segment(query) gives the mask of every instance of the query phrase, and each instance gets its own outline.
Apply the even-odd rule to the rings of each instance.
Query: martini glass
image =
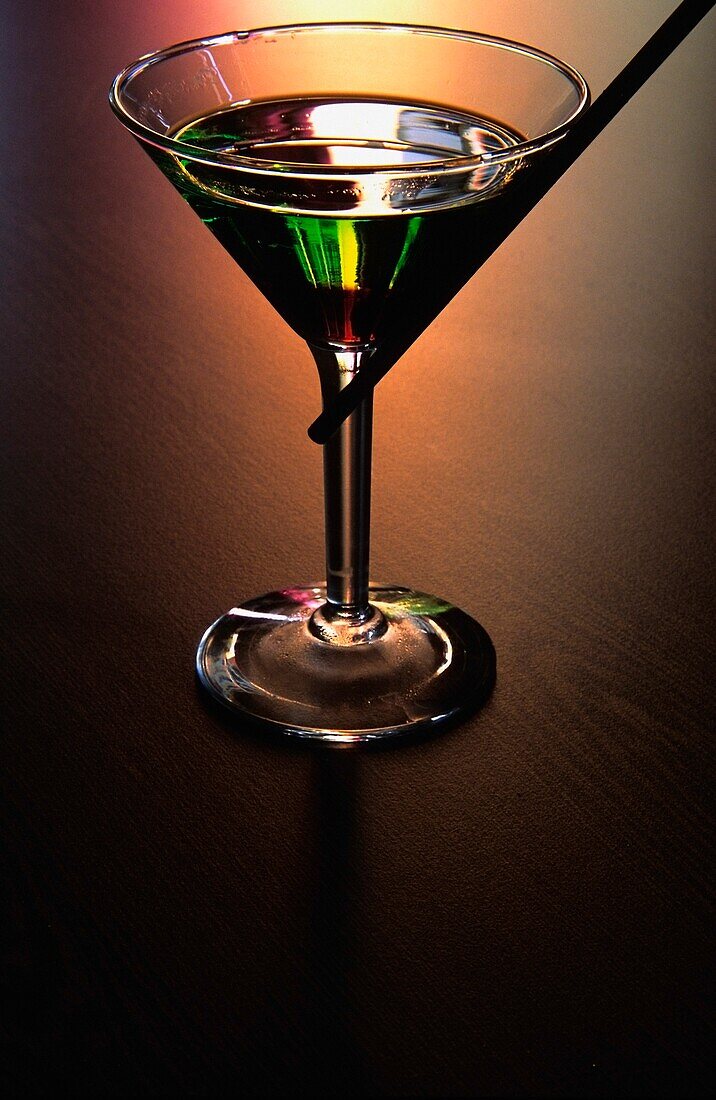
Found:
[[[425,27],[346,23],[291,26],[237,32],[182,44],[142,58],[115,78],[110,97],[114,111],[184,198],[313,353],[325,405],[363,368],[377,349],[408,347],[480,265],[480,241],[505,213],[529,171],[589,104],[584,78],[567,65],[535,49],[484,35]],[[481,705],[495,680],[495,654],[489,635],[472,617],[440,598],[396,585],[370,584],[368,570],[372,403],[369,397],[324,445],[326,581],[284,588],[244,602],[220,617],[203,635],[196,658],[199,680],[216,699],[255,725],[302,737],[349,743],[400,735],[455,721]]]

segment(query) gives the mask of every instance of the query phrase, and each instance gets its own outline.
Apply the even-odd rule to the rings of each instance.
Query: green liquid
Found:
[[[476,151],[503,149],[521,139],[507,127],[435,107],[336,100],[266,101],[225,110],[182,126],[173,136],[191,145],[265,160],[267,166],[292,160],[308,167],[319,164],[346,165],[345,174],[356,179],[352,192],[343,181],[260,177],[260,197],[243,173],[152,152],[156,159],[202,220],[293,329],[312,344],[354,346],[374,344],[405,329],[420,331],[475,270],[480,232],[496,197],[514,174],[514,167],[490,166],[470,175],[469,196],[445,192],[445,183],[437,174],[430,210],[405,212],[405,195],[392,206],[383,196],[369,193],[376,177],[361,175],[361,166],[415,165],[429,173],[430,161],[474,155]],[[341,203],[341,216],[332,216],[329,206]]]

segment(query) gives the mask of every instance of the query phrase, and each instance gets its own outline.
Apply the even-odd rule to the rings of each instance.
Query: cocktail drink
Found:
[[[543,53],[514,43],[457,31],[377,24],[318,24],[240,32],[184,44],[144,58],[117,76],[110,98],[117,114],[226,249],[314,354],[325,403],[369,364],[376,349],[407,348],[481,263],[481,240],[506,210],[528,172],[588,105],[587,84],[573,69]],[[196,656],[199,679],[214,697],[256,725],[299,736],[350,742],[404,734],[456,720],[483,702],[495,681],[495,656],[491,641],[476,620],[441,599],[398,586],[370,584],[368,575],[372,398],[367,398],[324,446],[326,581],[276,591],[233,607],[206,631]],[[287,372],[286,389],[297,383]]]

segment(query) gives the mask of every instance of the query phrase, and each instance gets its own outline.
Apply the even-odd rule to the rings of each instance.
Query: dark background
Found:
[[[498,685],[486,709],[463,727],[427,743],[374,752],[319,751],[259,740],[207,709],[193,684],[193,653],[204,626],[236,601],[322,576],[320,453],[304,435],[320,401],[310,357],[112,117],[105,96],[112,75],[137,55],[184,38],[247,25],[336,16],[329,3],[24,3],[3,9],[1,404],[4,853],[8,906],[4,1072],[18,1094],[213,1095],[227,1088],[271,1094],[304,1090],[392,1095],[643,1096],[707,1092],[709,1033],[705,1004],[709,922],[707,736],[713,725],[714,348],[712,302],[713,14],[686,42],[379,387],[375,449],[373,576],[453,599],[486,625],[498,649]],[[339,15],[461,25],[531,41],[577,65],[598,92],[670,10],[672,3],[348,3]]]

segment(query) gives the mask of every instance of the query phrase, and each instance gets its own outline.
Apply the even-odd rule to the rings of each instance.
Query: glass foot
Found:
[[[405,588],[370,585],[370,603],[384,616],[388,627],[360,644],[343,645],[322,639],[311,618],[327,597],[324,584],[275,591],[229,610],[205,632],[197,653],[197,673],[202,684],[216,699],[252,723],[294,736],[338,742],[359,742],[426,730],[470,713],[487,698],[495,681],[495,652],[489,636],[475,620],[443,600]]]

